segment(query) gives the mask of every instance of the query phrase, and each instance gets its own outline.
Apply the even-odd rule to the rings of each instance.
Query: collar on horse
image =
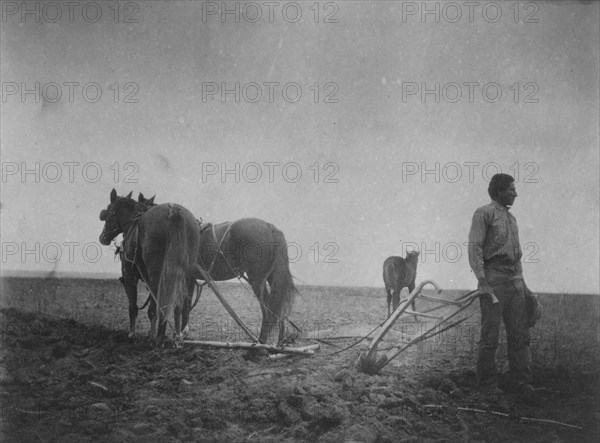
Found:
[[[149,208],[142,208],[141,205],[136,205],[132,218],[127,223],[123,233],[123,239],[120,246],[118,244],[115,254],[119,253],[122,261],[130,262],[132,267],[136,264],[138,244],[137,238],[138,234],[138,222],[144,214]],[[127,249],[130,244],[134,244],[134,252],[131,260],[127,255]]]

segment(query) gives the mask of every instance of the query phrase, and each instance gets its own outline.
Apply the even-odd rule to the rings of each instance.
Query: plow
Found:
[[[433,280],[427,280],[422,282],[410,293],[408,297],[400,302],[399,306],[395,309],[384,323],[376,332],[366,353],[360,354],[357,366],[359,371],[372,375],[379,373],[385,366],[409,348],[459,325],[480,311],[476,310],[466,315],[461,315],[473,302],[479,295],[478,291],[473,291],[453,300],[422,294],[423,288],[428,285],[434,286],[438,295],[443,292]],[[436,321],[434,325],[414,338],[404,340],[377,359],[378,346],[399,318],[404,315],[414,316],[415,320],[422,318]],[[420,306],[419,300],[428,302],[429,306],[421,309],[417,308],[413,310],[407,308],[412,304]],[[445,310],[444,316],[439,314],[440,310]]]
[[[359,355],[356,369],[370,375],[378,374],[383,368],[407,349],[459,325],[479,312],[479,309],[466,313],[467,309],[480,294],[476,291],[469,292],[453,300],[421,293],[426,286],[433,286],[438,296],[442,291],[433,280],[427,280],[420,283],[405,299],[401,300],[398,306],[383,323],[356,342],[345,348],[331,354],[335,354],[348,350],[363,341],[371,341],[367,350]],[[328,342],[321,339],[324,335],[328,335],[328,331],[318,331],[314,337],[306,337],[315,344],[301,347],[296,347],[276,345],[261,344],[255,334],[246,326],[226,300],[205,270],[205,282],[210,288],[224,308],[252,342],[227,342],[192,340],[183,340],[184,345],[208,347],[247,349],[264,349],[270,352],[270,358],[282,358],[292,356],[317,356],[316,352],[320,347],[320,342]],[[433,325],[416,337],[408,337],[392,333],[392,327],[401,317],[408,318],[433,320]],[[377,348],[385,338],[386,334],[393,337],[395,344],[384,353]],[[344,338],[351,337],[334,337],[329,335],[327,339]],[[408,308],[412,305],[416,306],[414,310]],[[497,302],[494,296],[493,301]]]

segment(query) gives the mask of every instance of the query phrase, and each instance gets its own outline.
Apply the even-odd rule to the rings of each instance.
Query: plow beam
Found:
[[[434,319],[441,320],[443,319],[443,317],[419,312],[410,310],[406,310],[405,313],[417,316]]]
[[[204,269],[200,268],[200,271],[205,281],[223,306],[234,320],[246,334],[254,343],[259,343],[258,339],[242,321],[222,295],[212,280],[208,273]]]
[[[405,300],[401,301],[399,305],[393,313],[388,318],[376,334],[369,347],[366,354],[361,354],[359,358],[358,367],[359,371],[372,375],[378,373],[389,361],[387,356],[383,356],[378,360],[376,360],[377,350],[377,346],[399,317],[407,311],[408,305],[417,298],[424,287],[428,284],[434,286],[438,293],[443,292],[433,280],[425,280],[418,285],[409,295]]]

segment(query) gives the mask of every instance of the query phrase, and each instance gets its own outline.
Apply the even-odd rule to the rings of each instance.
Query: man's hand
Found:
[[[485,278],[482,278],[478,279],[478,290],[480,294],[487,294],[494,295],[493,288],[488,284],[486,279]]]
[[[541,304],[538,299],[538,295],[532,292],[523,281],[524,292],[525,296],[526,303],[526,307],[528,319],[528,327],[532,328],[542,315],[543,308]]]
[[[498,302],[497,298],[496,298],[492,287],[490,286],[485,278],[481,278],[479,279],[478,280],[478,292],[482,295],[489,294],[491,298],[493,304],[499,303]]]

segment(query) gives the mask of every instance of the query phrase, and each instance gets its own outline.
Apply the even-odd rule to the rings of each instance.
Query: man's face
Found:
[[[497,196],[496,201],[504,206],[512,206],[517,195],[515,184],[513,181],[506,189],[499,191]]]

